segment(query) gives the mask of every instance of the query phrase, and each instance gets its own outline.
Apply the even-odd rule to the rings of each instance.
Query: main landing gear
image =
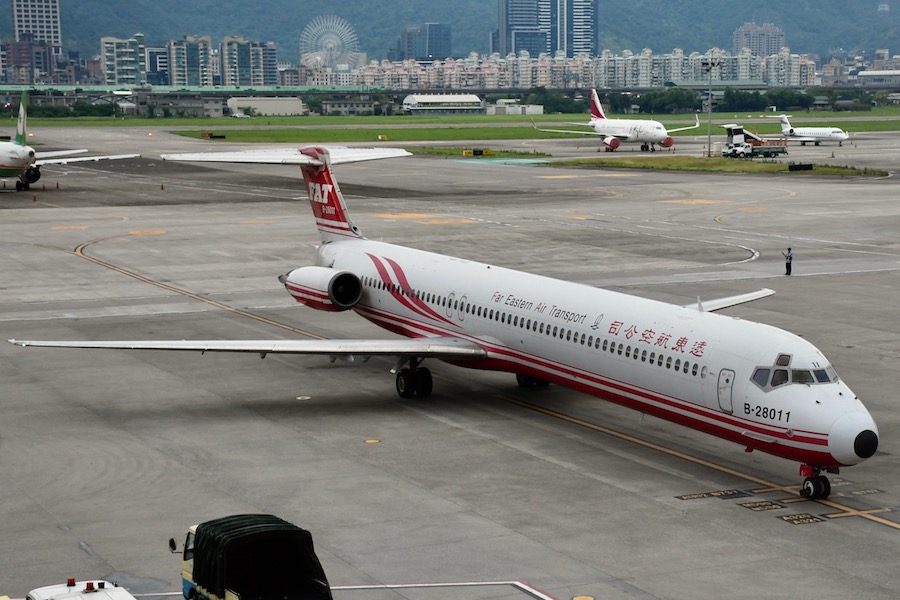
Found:
[[[831,489],[831,485],[827,477],[821,474],[821,469],[807,465],[801,465],[800,470],[801,476],[805,477],[804,481],[800,490],[800,495],[805,498],[812,499],[825,499],[830,495]]]
[[[401,398],[409,398],[418,397],[422,398],[430,396],[433,390],[433,379],[430,370],[424,367],[419,367],[422,359],[412,358],[407,361],[403,360],[398,367],[408,361],[408,366],[396,369],[396,387],[398,394]]]
[[[521,374],[516,374],[516,380],[519,387],[526,388],[542,388],[548,386],[550,382],[527,375]]]

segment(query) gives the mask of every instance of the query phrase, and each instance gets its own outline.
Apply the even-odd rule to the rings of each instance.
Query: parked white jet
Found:
[[[806,340],[780,329],[711,312],[773,294],[770,289],[680,306],[367,239],[352,222],[331,167],[329,150],[310,146],[292,154],[289,162],[299,163],[322,244],[316,248],[314,265],[296,268],[278,278],[298,303],[323,311],[353,311],[378,326],[411,339],[346,340],[8,341],[23,346],[211,351],[356,356],[384,355],[397,357],[396,390],[402,398],[430,396],[433,385],[432,374],[421,361],[436,358],[461,366],[514,373],[520,387],[539,387],[555,383],[729,440],[752,450],[758,450],[801,463],[803,497],[828,497],[831,486],[823,471],[837,473],[840,467],[859,463],[875,454],[879,440],[877,426],[861,401],[838,376],[823,354]],[[204,161],[204,154],[168,156]],[[266,153],[251,153],[258,163]],[[272,162],[286,162],[283,153]]]
[[[842,142],[849,139],[849,134],[841,129],[834,127],[793,127],[789,121],[790,115],[783,114],[778,116],[782,127],[782,134],[792,140],[800,142],[801,146],[805,146],[807,142],[813,142],[817,147],[822,142],[830,142],[837,141],[839,146],[842,146]]]
[[[58,158],[88,152],[88,149],[65,150],[61,151],[36,153],[34,149],[27,144],[25,94],[23,90],[20,103],[16,134],[13,142],[0,142],[0,178],[11,177],[17,178],[16,185],[16,191],[28,190],[31,184],[37,182],[41,176],[40,167],[49,164],[65,164],[77,162],[122,159],[139,157],[141,154],[132,154],[108,156],[97,156],[70,158]]]
[[[606,151],[615,151],[622,142],[629,143],[641,143],[641,151],[655,151],[657,145],[667,149],[674,144],[674,139],[668,134],[691,129],[700,128],[699,117],[695,114],[695,125],[676,129],[668,130],[659,122],[655,120],[607,118],[604,112],[596,90],[591,89],[591,120],[587,123],[569,123],[567,124],[591,127],[594,131],[582,131],[538,128],[533,121],[534,126],[538,131],[603,136],[603,145]]]

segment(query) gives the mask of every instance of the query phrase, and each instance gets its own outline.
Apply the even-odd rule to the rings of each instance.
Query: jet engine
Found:
[[[674,144],[674,140],[671,136],[667,136],[664,140],[660,142],[660,145],[665,148],[669,148],[670,147]]]
[[[603,143],[609,151],[613,151],[617,149],[620,145],[620,141],[617,137],[610,136],[603,138]]]
[[[41,174],[40,170],[36,167],[32,166],[25,171],[22,175],[23,179],[30,184],[37,182],[40,178]]]
[[[314,266],[307,266],[298,268],[278,278],[296,301],[316,309],[333,312],[348,310],[358,303],[362,294],[362,285],[360,279],[353,273],[346,271],[337,271],[330,268]]]

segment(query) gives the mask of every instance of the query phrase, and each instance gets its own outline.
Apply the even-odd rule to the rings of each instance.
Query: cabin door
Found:
[[[721,410],[729,414],[733,413],[732,396],[734,375],[734,371],[726,369],[720,370],[718,381],[718,400]]]

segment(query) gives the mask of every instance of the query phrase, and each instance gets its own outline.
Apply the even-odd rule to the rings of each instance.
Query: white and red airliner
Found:
[[[822,499],[830,494],[830,484],[824,472],[837,473],[840,467],[858,464],[877,452],[878,430],[866,407],[835,372],[825,355],[804,339],[778,328],[712,312],[773,294],[769,289],[681,306],[367,239],[353,224],[332,170],[329,150],[309,146],[274,161],[300,164],[321,241],[315,253],[315,265],[298,267],[278,278],[296,301],[319,311],[352,311],[379,326],[406,338],[331,340],[81,341],[8,341],[23,346],[138,349],[310,354],[363,357],[381,355],[397,357],[396,390],[404,398],[432,394],[432,373],[421,364],[427,359],[439,359],[461,366],[514,373],[520,386],[539,387],[553,383],[608,400],[736,443],[801,463],[802,496]],[[169,156],[190,160],[224,160],[221,154]],[[265,153],[254,152],[249,160],[265,162]]]
[[[699,128],[699,118],[695,113],[695,125],[669,130],[659,121],[646,119],[632,119],[610,118],[606,116],[598,96],[596,89],[591,89],[591,120],[587,123],[567,123],[573,125],[591,127],[592,131],[582,130],[570,130],[538,128],[533,122],[534,127],[540,131],[560,133],[569,133],[581,135],[593,135],[602,137],[603,147],[606,151],[614,151],[623,143],[641,143],[641,151],[655,151],[657,145],[663,148],[668,148],[674,145],[675,139],[669,134],[681,131]]]

